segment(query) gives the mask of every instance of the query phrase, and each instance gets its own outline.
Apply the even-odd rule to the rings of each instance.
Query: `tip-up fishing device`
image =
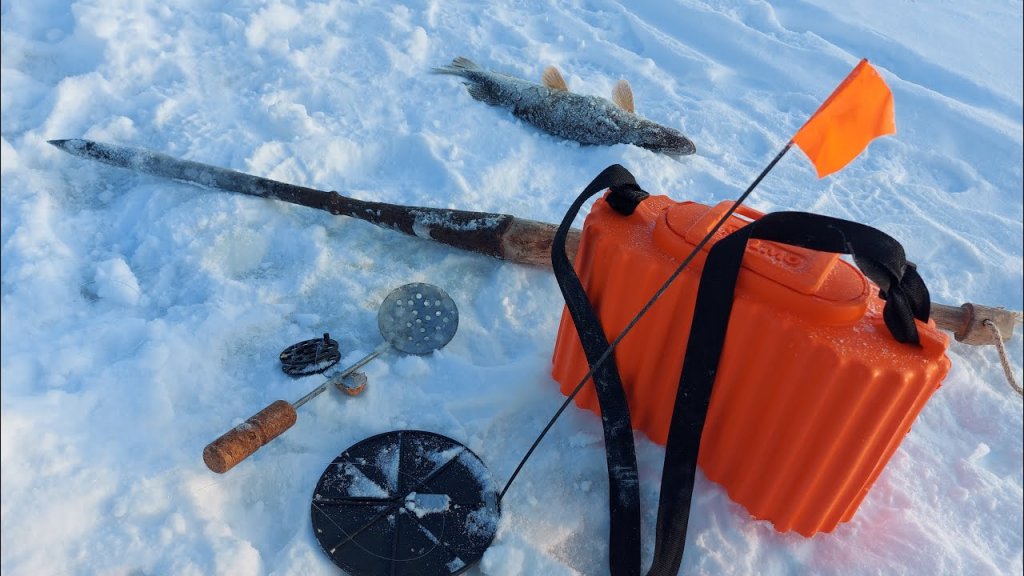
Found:
[[[676,574],[681,566],[697,466],[756,518],[769,520],[781,531],[794,530],[808,536],[849,520],[923,407],[951,367],[945,352],[949,339],[930,322],[931,302],[925,283],[895,238],[859,223],[802,212],[757,213],[741,204],[794,143],[805,151],[822,177],[843,167],[874,138],[895,131],[891,92],[865,59],[736,201],[713,208],[646,194],[626,170],[617,164],[602,172],[572,204],[555,236],[551,262],[567,305],[556,345],[553,374],[570,400],[599,412],[604,430],[609,484],[609,565],[613,576],[640,574],[641,554],[639,481],[631,429],[638,429],[665,446],[651,575]],[[567,229],[587,199],[608,189],[588,215],[575,261],[566,256]],[[852,256],[853,264],[839,259],[840,253]]]

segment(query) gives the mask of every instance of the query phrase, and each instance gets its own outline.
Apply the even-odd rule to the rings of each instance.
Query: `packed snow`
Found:
[[[307,208],[160,180],[70,156],[46,144],[48,139],[85,138],[133,146],[367,200],[508,214],[557,223],[580,190],[607,165],[622,163],[650,193],[710,204],[737,197],[861,58],[869,58],[895,94],[897,134],[876,141],[843,171],[822,180],[799,150],[788,153],[747,202],[758,211],[803,210],[854,220],[882,229],[902,242],[938,302],[1022,308],[1024,97],[1021,1],[759,0],[407,2],[260,1],[2,0],[2,85],[0,89],[2,342],[0,570],[6,575],[128,574],[336,574],[310,528],[310,501],[316,481],[338,453],[369,436],[398,429],[428,430],[454,438],[479,455],[500,487],[563,399],[549,369],[563,299],[550,272],[475,255]],[[952,368],[850,522],[812,538],[775,531],[698,474],[682,574],[1024,574],[1022,401],[1007,386],[995,349],[950,342]],[[593,413],[572,407],[562,416],[506,494],[495,541],[469,574],[607,574],[607,476],[600,421]],[[432,282],[447,291],[459,306],[459,331],[447,346],[425,357],[389,352],[365,367],[368,388],[353,398],[333,388],[299,409],[298,424],[223,476],[208,471],[201,457],[204,445],[277,399],[294,401],[324,381],[322,374],[294,380],[281,371],[278,356],[285,346],[329,332],[341,345],[343,366],[378,346],[377,308],[391,290],[408,282]],[[630,145],[584,146],[546,134],[502,110],[473,100],[457,80],[428,73],[458,56],[536,82],[547,65],[557,65],[574,91],[608,97],[621,77],[631,82],[639,114],[691,137],[698,153],[678,160]],[[651,561],[663,449],[638,433],[645,562]],[[1024,355],[1019,328],[1007,349],[1018,380]]]

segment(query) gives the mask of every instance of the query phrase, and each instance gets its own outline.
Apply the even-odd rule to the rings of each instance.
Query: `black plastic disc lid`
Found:
[[[428,576],[461,574],[479,560],[494,538],[500,516],[497,487],[483,462],[465,446],[445,436],[425,431],[407,430],[384,433],[359,442],[343,452],[327,468],[317,484],[312,501],[311,512],[314,533],[321,546],[335,564],[353,576],[367,576],[383,574]]]

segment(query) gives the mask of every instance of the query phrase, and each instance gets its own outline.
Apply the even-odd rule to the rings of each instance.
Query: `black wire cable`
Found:
[[[771,169],[777,164],[793,145],[791,140],[774,158],[694,248],[690,253],[616,338],[612,341],[607,349],[594,364],[565,400],[537,437],[517,466],[497,498],[501,501],[527,461],[557,420],[590,379],[598,367],[604,363],[621,341],[671,285],[696,256],[710,241],[714,235],[734,213],[760,183]]]

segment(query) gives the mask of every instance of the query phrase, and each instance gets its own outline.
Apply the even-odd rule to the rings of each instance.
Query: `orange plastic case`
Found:
[[[835,255],[755,239],[749,243],[735,291],[735,300],[697,461],[708,478],[722,485],[732,499],[746,508],[754,517],[771,521],[779,532],[793,530],[806,536],[833,530],[839,522],[848,521],[950,367],[947,335],[918,321],[921,348],[896,342],[883,323],[878,289],[857,268]],[[664,196],[651,196],[628,217],[614,212],[603,199],[597,201],[586,220],[575,267],[611,341],[616,337],[732,204],[726,201],[713,208],[691,202],[677,203]],[[660,444],[666,442],[699,281],[710,242],[614,351],[629,403],[633,426]],[[564,394],[571,393],[589,369],[570,316],[563,312],[553,359],[553,374]],[[743,207],[715,234],[715,241],[762,214]],[[591,382],[576,397],[578,406],[598,412],[598,400]]]

